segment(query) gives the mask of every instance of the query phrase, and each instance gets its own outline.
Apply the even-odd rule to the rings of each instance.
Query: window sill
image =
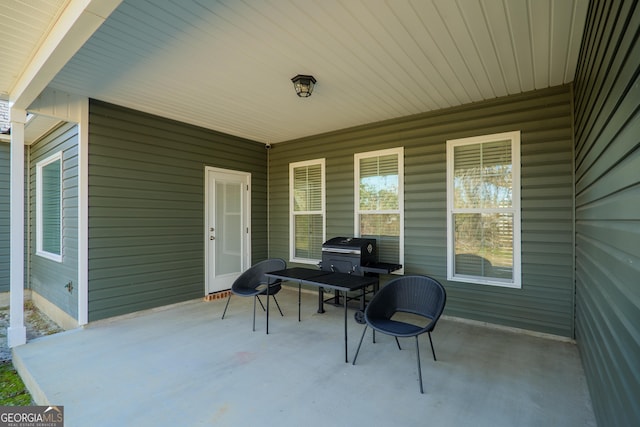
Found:
[[[62,255],[59,255],[43,251],[38,251],[37,250],[36,255],[50,260],[55,262],[62,263]]]
[[[471,276],[448,276],[447,279],[448,281],[465,283],[472,284],[486,285],[490,286],[501,287],[516,289],[522,289],[521,283],[517,282],[505,281],[501,281],[486,279],[482,279],[477,277]]]
[[[318,266],[318,265],[320,262],[320,260],[307,259],[291,258],[288,262],[302,264],[306,264]]]

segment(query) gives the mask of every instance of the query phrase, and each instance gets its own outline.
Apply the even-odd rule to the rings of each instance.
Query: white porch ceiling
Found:
[[[567,83],[573,81],[589,0],[281,0],[261,1],[239,0],[124,0],[49,84],[53,88],[101,100],[266,143],[274,143],[364,124]],[[305,99],[296,97],[290,79],[297,74],[312,74],[318,81],[312,97]],[[9,94],[17,65],[12,67],[0,65],[0,92]],[[41,33],[24,47],[25,52],[46,30],[44,24],[32,31]],[[14,49],[8,55],[20,56]]]
[[[68,0],[25,1],[12,1],[2,0],[0,10],[0,48],[2,52],[2,58],[0,62],[0,102],[4,102],[9,99],[9,94],[15,86],[21,75],[34,57],[39,47],[43,44],[54,25],[67,5]],[[25,143],[32,143],[56,125],[58,121],[50,118],[34,117],[27,124],[25,128]],[[8,134],[2,139],[9,142]]]
[[[22,1],[0,0],[0,49],[1,53],[0,66],[0,99],[8,100],[10,93],[36,53],[39,48],[44,42],[69,1],[70,0],[48,0]]]

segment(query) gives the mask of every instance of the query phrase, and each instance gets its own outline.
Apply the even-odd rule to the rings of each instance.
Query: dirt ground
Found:
[[[63,329],[41,312],[28,300],[25,304],[25,325],[27,329],[27,341],[41,336],[53,334],[62,331]],[[8,347],[7,338],[7,329],[10,323],[9,314],[9,307],[0,307],[0,364],[11,360],[11,352]]]

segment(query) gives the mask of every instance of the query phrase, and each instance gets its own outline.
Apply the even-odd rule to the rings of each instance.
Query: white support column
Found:
[[[80,117],[78,123],[78,236],[78,324],[82,326],[88,324],[88,210],[88,171],[89,105],[88,98],[79,101],[80,107]]]
[[[24,191],[25,169],[24,128],[26,121],[26,110],[11,108],[10,112],[11,130],[11,136],[10,155],[11,159],[10,174],[10,325],[7,331],[7,338],[9,347],[15,347],[26,343],[26,328],[24,322],[24,267],[25,235],[24,224],[25,206]]]

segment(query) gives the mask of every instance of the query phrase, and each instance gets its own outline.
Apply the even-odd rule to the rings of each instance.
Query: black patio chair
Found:
[[[373,340],[375,344],[375,332],[378,331],[394,337],[399,349],[401,349],[398,337],[415,337],[416,342],[417,360],[420,388],[420,392],[423,393],[423,389],[419,349],[418,336],[428,332],[434,361],[436,360],[431,334],[444,309],[446,301],[446,292],[443,286],[433,278],[426,276],[404,276],[391,281],[378,292],[373,297],[366,308],[364,314],[365,327],[353,361],[354,366],[368,326],[373,329]],[[407,313],[416,317],[411,320],[421,320],[420,325],[401,320],[393,316],[397,313]]]
[[[287,263],[282,259],[275,258],[262,261],[255,264],[240,275],[232,284],[231,291],[227,300],[222,317],[224,319],[232,294],[245,297],[254,297],[253,306],[253,331],[255,331],[255,321],[256,299],[265,311],[264,305],[258,295],[267,295],[267,286],[269,286],[269,296],[272,296],[282,317],[283,315],[282,311],[275,296],[281,289],[281,280],[267,278],[264,273],[285,269]]]

